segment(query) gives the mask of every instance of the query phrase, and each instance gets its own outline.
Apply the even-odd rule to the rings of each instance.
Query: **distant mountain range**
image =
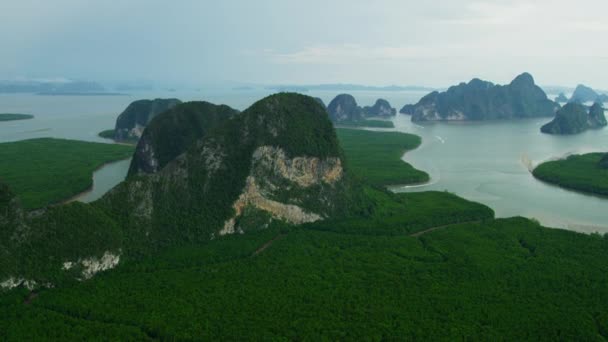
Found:
[[[433,91],[437,89],[433,88],[418,86],[399,86],[395,85],[385,86],[372,86],[352,84],[320,84],[316,85],[276,85],[265,87],[269,90],[298,92],[319,91],[341,91],[339,92],[348,91]]]

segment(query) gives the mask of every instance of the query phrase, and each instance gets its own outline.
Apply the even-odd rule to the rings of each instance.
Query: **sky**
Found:
[[[0,79],[26,78],[66,78],[104,81],[133,80],[209,85],[231,82],[263,84],[299,84],[352,83],[372,85],[415,85],[443,87],[476,77],[504,84],[525,71],[532,73],[539,84],[573,86],[581,82],[600,89],[608,89],[608,0],[580,0],[575,2],[559,0],[443,0],[423,1],[401,0],[164,0],[52,0],[0,0]]]

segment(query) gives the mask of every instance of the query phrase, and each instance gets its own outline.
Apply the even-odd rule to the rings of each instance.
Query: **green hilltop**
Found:
[[[137,145],[136,150],[129,169],[129,177],[139,173],[156,173],[174,159],[183,153],[198,140],[202,138],[210,131],[238,113],[238,111],[224,105],[219,106],[206,102],[187,102],[175,106],[152,119],[144,131]]]

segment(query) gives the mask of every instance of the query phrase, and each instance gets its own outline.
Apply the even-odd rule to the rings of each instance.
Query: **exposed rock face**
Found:
[[[589,115],[588,124],[589,128],[598,128],[606,126],[608,123],[605,116],[605,112],[602,104],[596,102],[590,107],[589,111]]]
[[[9,277],[9,278],[1,282],[0,283],[0,289],[9,290],[10,290],[17,287],[22,286],[28,289],[28,290],[32,290],[38,287],[38,285],[35,281],[22,278]]]
[[[542,88],[535,85],[533,77],[527,72],[515,78],[509,85],[498,85],[477,79],[451,87],[445,92],[432,92],[421,99],[414,107],[407,107],[404,111],[412,113],[412,121],[452,121],[523,118],[534,117],[553,116],[560,106],[548,99]]]
[[[115,128],[115,140],[120,141],[136,140],[140,138],[144,129],[151,121],[157,115],[172,108],[181,103],[181,101],[177,99],[157,99],[153,100],[140,100],[132,103],[118,116]]]
[[[606,119],[604,115],[604,110],[600,104],[596,104],[588,111],[586,107],[577,102],[572,102],[567,104],[558,111],[553,121],[541,127],[541,132],[549,134],[577,134],[593,128],[598,128],[606,126]]]
[[[569,102],[578,102],[582,103],[591,102],[605,102],[606,98],[606,95],[601,95],[591,88],[581,84],[577,86]]]
[[[204,137],[209,131],[214,129],[239,112],[225,105],[216,105],[206,102],[187,102],[176,106],[171,109],[160,114],[153,119],[145,129],[137,146],[129,170],[128,177],[144,173],[154,173],[158,171],[185,151],[198,140]]]
[[[281,148],[269,146],[261,146],[253,153],[251,174],[247,178],[245,189],[233,205],[235,216],[226,221],[220,235],[228,234],[243,230],[235,228],[237,219],[242,215],[244,209],[249,206],[268,213],[274,218],[294,224],[299,224],[316,221],[323,218],[322,214],[309,212],[295,204],[282,203],[271,199],[281,196],[274,193],[283,191],[280,185],[291,184],[288,186],[295,186],[303,188],[308,188],[327,185],[331,186],[340,181],[343,175],[342,161],[336,157],[323,160],[315,157],[298,157],[290,159]]]
[[[68,271],[78,267],[80,271],[82,279],[86,280],[91,278],[95,275],[100,272],[106,271],[115,268],[119,264],[120,260],[120,254],[118,253],[115,254],[108,251],[106,251],[101,258],[92,257],[83,259],[73,262],[64,262],[62,268],[64,271]]]
[[[390,103],[386,100],[382,99],[378,99],[374,105],[370,107],[368,106],[364,107],[364,112],[365,116],[370,117],[374,117],[378,116],[383,117],[390,117],[396,115],[396,109],[391,107]]]
[[[358,121],[362,120],[364,116],[363,109],[359,107],[355,99],[352,95],[346,94],[341,94],[332,100],[328,106],[327,110],[329,114],[330,120],[337,123],[345,121]]]
[[[556,97],[555,102],[560,103],[564,103],[568,102],[568,98],[566,97],[564,93],[561,93]]]
[[[191,145],[188,149],[155,173],[138,175],[121,184],[101,199],[99,205],[110,213],[118,213],[117,222],[129,222],[131,228],[126,239],[158,244],[174,244],[180,241],[204,241],[217,235],[259,229],[272,220],[280,220],[295,224],[317,220],[348,212],[352,207],[353,189],[347,173],[343,169],[342,153],[333,127],[324,108],[313,98],[296,94],[281,93],[261,100],[245,111],[232,117]]]

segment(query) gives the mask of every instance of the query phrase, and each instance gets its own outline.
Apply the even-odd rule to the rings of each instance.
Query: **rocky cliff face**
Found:
[[[596,104],[588,110],[585,106],[577,102],[572,102],[567,104],[558,111],[554,119],[549,123],[541,127],[541,132],[549,134],[575,134],[583,132],[589,129],[598,128],[606,126],[606,119],[604,115],[604,110],[600,104]]]
[[[535,85],[533,77],[529,73],[524,73],[513,80],[510,84],[502,86],[477,79],[449,88],[445,93],[433,92],[424,97],[413,107],[406,106],[402,111],[412,114],[412,121],[450,121],[473,120],[503,119],[552,116],[560,106],[548,99],[542,88]]]
[[[364,116],[363,109],[359,107],[355,99],[352,95],[346,94],[341,94],[336,97],[332,100],[328,106],[327,110],[329,114],[330,120],[337,123],[345,121],[358,121],[362,120]]]
[[[120,141],[136,140],[140,138],[145,128],[155,116],[176,106],[182,102],[176,99],[156,99],[154,100],[140,100],[132,103],[118,116],[115,127],[115,140]]]
[[[370,117],[390,117],[396,115],[396,109],[391,107],[390,103],[386,100],[382,99],[378,99],[375,104],[371,107],[367,106],[363,109],[365,116]]]
[[[219,235],[264,228],[269,223],[277,220],[293,224],[308,222],[346,213],[350,208],[354,190],[346,171],[335,132],[325,110],[311,97],[284,93],[271,96],[258,102],[244,112],[234,116],[193,144],[187,150],[154,174],[140,174],[130,178],[106,195],[99,203],[109,213],[120,213],[115,219],[131,227],[129,240],[145,241],[150,245],[169,245],[185,241],[204,241]]]
[[[232,117],[238,114],[238,111],[224,105],[216,105],[206,102],[188,102],[176,106],[156,116],[145,129],[137,145],[129,170],[128,177],[144,173],[153,173],[157,172],[185,151],[198,140],[202,138],[210,131],[214,129]]]
[[[596,102],[591,106],[589,110],[588,127],[591,128],[598,128],[606,126],[608,123],[605,116],[605,112],[602,104]]]
[[[285,152],[281,148],[270,146],[263,146],[256,149],[252,156],[252,166],[250,174],[247,176],[245,188],[233,206],[235,214],[225,222],[223,227],[218,234],[223,235],[238,232],[242,232],[248,227],[239,227],[238,222],[245,214],[247,209],[254,209],[262,211],[274,218],[293,224],[299,224],[317,221],[326,217],[326,213],[310,211],[300,206],[301,198],[283,198],[281,192],[286,191],[281,185],[287,184],[307,190],[314,187],[333,186],[342,179],[344,170],[340,159],[336,157],[323,160],[315,157],[304,157],[288,158]]]

